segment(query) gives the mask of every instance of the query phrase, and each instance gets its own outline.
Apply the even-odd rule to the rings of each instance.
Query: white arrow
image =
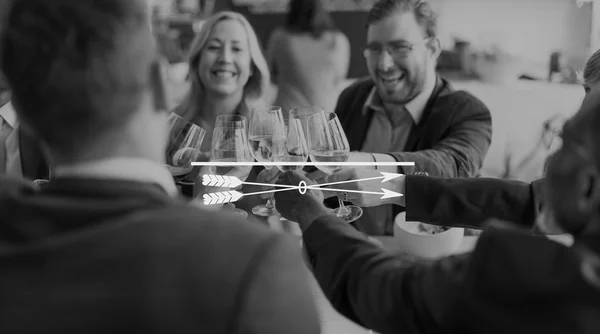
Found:
[[[382,195],[381,199],[400,197],[404,195],[387,189],[382,189],[383,192],[375,192],[365,191],[353,190],[343,189],[327,188],[323,188],[319,190],[326,191],[337,192],[356,193],[363,194],[378,195]]]
[[[382,183],[384,183],[400,177],[404,175],[402,174],[393,173],[381,172],[384,178],[383,177]]]
[[[399,197],[403,196],[402,194],[382,188],[381,190],[383,191],[384,195],[381,199],[385,199]]]
[[[203,177],[203,186],[218,187],[235,188],[242,184],[242,181],[238,178],[234,176],[220,175],[216,175],[205,174]]]
[[[321,184],[310,186],[307,187],[310,188],[316,188],[325,187],[333,185],[345,184],[350,183],[365,181],[375,180],[382,179],[382,183],[384,183],[397,178],[403,176],[403,174],[380,172],[382,176],[367,178],[362,179],[350,180],[336,182]]]
[[[224,192],[209,193],[203,195],[204,203],[206,205],[210,205],[228,203],[236,202],[244,196],[244,194],[237,191],[226,191]]]

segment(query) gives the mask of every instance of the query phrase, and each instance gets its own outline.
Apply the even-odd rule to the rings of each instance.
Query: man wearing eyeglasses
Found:
[[[368,40],[364,52],[370,77],[357,82],[342,92],[335,110],[347,134],[352,152],[349,161],[403,162],[415,162],[417,171],[426,172],[431,176],[466,177],[476,176],[482,164],[491,141],[491,116],[487,107],[478,99],[464,91],[454,91],[447,82],[436,75],[436,62],[441,50],[440,43],[436,35],[436,16],[428,2],[412,0],[379,0],[368,13]],[[372,235],[393,233],[392,223],[394,213],[390,205],[377,208],[367,208],[362,218],[355,223],[360,230]],[[404,167],[399,172],[410,174],[415,170]]]

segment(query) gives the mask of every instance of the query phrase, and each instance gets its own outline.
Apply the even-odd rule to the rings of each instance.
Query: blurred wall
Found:
[[[586,53],[590,51],[590,38],[592,26],[592,5],[588,3],[578,8],[575,0],[430,0],[435,4],[439,14],[439,22],[440,36],[444,45],[448,47],[452,46],[452,38],[456,36],[466,39],[478,46],[484,47],[495,42],[508,52],[527,60],[547,62],[552,51],[559,50],[576,53]]]
[[[484,47],[495,43],[517,56],[526,60],[540,62],[545,66],[552,51],[560,49],[574,53],[589,54],[592,20],[591,4],[584,4],[582,8],[578,8],[574,0],[430,0],[440,15],[439,20],[440,37],[445,48],[449,49],[453,48],[453,36],[467,39],[477,46]],[[349,77],[359,77],[368,74],[361,51],[366,41],[366,12],[333,12],[333,17],[337,25],[350,38],[352,49]],[[247,7],[234,7],[231,0],[219,0],[226,7],[240,12],[246,15],[256,30],[261,42],[265,45],[272,30],[284,22],[284,14],[251,14]]]

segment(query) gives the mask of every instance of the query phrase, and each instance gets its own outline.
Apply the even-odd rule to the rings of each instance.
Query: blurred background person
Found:
[[[269,39],[267,49],[267,57],[273,79],[279,88],[274,104],[282,108],[286,119],[290,110],[297,107],[316,106],[330,112],[334,109],[339,90],[339,86],[347,76],[350,60],[350,47],[348,39],[341,31],[337,29],[331,17],[324,7],[322,0],[290,0],[285,26],[275,29]]]

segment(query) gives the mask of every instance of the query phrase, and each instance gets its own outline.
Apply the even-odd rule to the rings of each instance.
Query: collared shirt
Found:
[[[388,110],[384,107],[383,102],[377,92],[376,87],[373,88],[363,108],[363,112],[367,113],[369,109],[373,110],[373,114],[361,151],[371,153],[373,159],[377,162],[395,162],[394,157],[385,153],[394,152],[400,152],[404,151],[413,125],[419,124],[428,102],[435,88],[436,80],[435,72],[427,78],[423,91],[412,100],[396,110]],[[365,208],[364,213],[365,219],[375,223],[389,221],[393,219],[393,212],[390,206],[386,205],[378,207]],[[396,167],[386,170],[390,172],[398,172]]]
[[[430,97],[435,89],[436,78],[433,72],[425,82],[425,86],[422,92],[409,102],[396,110],[386,110],[375,86],[367,99],[363,108],[364,114],[373,109],[373,117],[369,126],[361,151],[365,152],[374,153],[376,161],[381,162],[383,161],[394,162],[394,158],[384,153],[393,152],[400,152],[404,151],[411,130],[414,125],[420,123],[422,116]]]
[[[10,101],[0,108],[0,146],[1,144],[0,153],[5,156],[0,157],[0,162],[4,165],[0,167],[0,172],[4,171],[5,174],[17,177],[22,177],[22,171],[18,132],[19,122],[18,117]]]
[[[70,165],[57,166],[54,171],[54,177],[80,177],[100,179],[112,179],[133,181],[156,184],[163,188],[170,196],[177,197],[179,193],[171,174],[165,166],[148,159],[124,157],[112,158]]]

